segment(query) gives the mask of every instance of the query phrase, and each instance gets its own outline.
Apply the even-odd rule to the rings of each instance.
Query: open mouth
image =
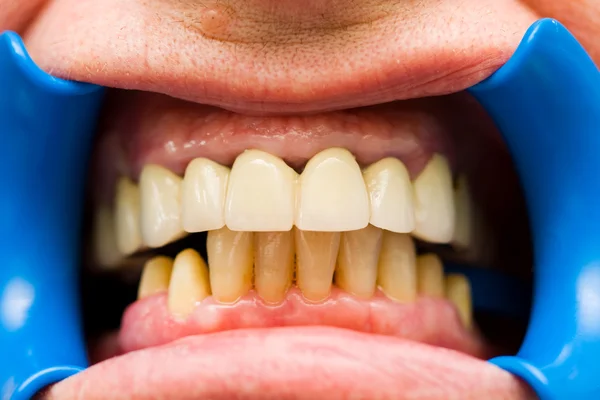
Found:
[[[528,387],[515,377],[484,361],[497,354],[514,354],[523,337],[527,319],[477,309],[469,276],[447,271],[448,264],[510,277],[516,281],[531,282],[531,247],[524,201],[511,160],[493,123],[478,104],[462,90],[487,77],[508,58],[533,18],[522,9],[500,36],[491,33],[489,42],[458,56],[445,55],[431,46],[420,46],[437,52],[437,62],[431,62],[432,53],[414,55],[398,68],[397,48],[386,46],[373,60],[349,59],[356,65],[300,62],[304,69],[278,69],[271,80],[262,75],[267,63],[249,69],[242,51],[231,80],[217,73],[207,80],[204,63],[192,63],[200,72],[187,70],[189,46],[170,75],[148,62],[133,73],[123,73],[131,54],[116,61],[100,50],[93,62],[112,66],[92,73],[85,46],[79,47],[83,68],[73,67],[70,53],[58,61],[41,34],[66,3],[57,2],[29,35],[29,45],[39,64],[56,75],[118,87],[108,94],[98,128],[88,182],[87,225],[83,266],[84,318],[93,365],[84,372],[56,384],[41,395],[50,398],[102,398],[113,392],[116,398],[401,398],[414,399],[455,398],[523,399],[534,397]],[[222,40],[225,11],[216,9],[202,18],[203,40],[210,32],[227,51],[230,43]],[[347,52],[355,54],[375,42],[359,41]],[[363,23],[347,21],[349,31],[363,29]],[[70,44],[54,36],[51,49]]]

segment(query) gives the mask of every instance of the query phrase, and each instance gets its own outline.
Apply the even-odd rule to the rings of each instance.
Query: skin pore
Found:
[[[460,91],[486,78],[507,61],[532,21],[545,17],[557,18],[574,33],[596,62],[600,64],[600,3],[596,0],[431,0],[418,1],[358,0],[211,0],[0,0],[0,31],[13,30],[22,35],[33,59],[46,71],[59,77],[119,88],[155,92],[236,112],[260,116],[289,112],[329,111]],[[189,358],[189,376],[193,376],[200,366],[191,364],[199,360]],[[165,107],[176,107],[179,103],[168,103]],[[173,373],[172,381],[181,378]],[[175,356],[173,366],[181,360]],[[473,383],[481,379],[472,375]]]

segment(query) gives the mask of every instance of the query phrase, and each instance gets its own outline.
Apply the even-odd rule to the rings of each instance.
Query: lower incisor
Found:
[[[255,259],[254,263],[255,267],[255,288],[259,296],[267,303],[280,303],[284,298],[288,290],[292,284],[294,268],[294,255],[295,255],[293,230],[285,232],[255,232],[254,237]]]
[[[419,295],[437,298],[442,298],[445,296],[443,264],[437,255],[433,254],[426,254],[418,257],[417,260],[417,283]]]
[[[365,298],[371,298],[375,292],[376,286],[378,261],[379,257],[382,239],[382,230],[369,224],[366,228],[342,233],[341,238],[338,260],[338,265],[335,274],[335,281],[338,287],[358,297]]]
[[[383,235],[378,267],[378,273],[377,282],[380,289],[390,298],[400,302],[411,302],[415,300],[417,296],[417,279],[415,246],[412,238],[407,234],[384,231]]]

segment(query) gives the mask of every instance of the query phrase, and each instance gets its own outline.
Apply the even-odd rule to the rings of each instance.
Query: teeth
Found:
[[[472,311],[471,288],[469,281],[463,274],[449,274],[446,279],[446,296],[456,307],[463,323],[466,328],[471,328],[472,322]]]
[[[296,172],[288,166],[279,158],[264,152],[256,150],[247,150],[237,158],[232,168],[228,185],[225,209],[225,220],[228,228],[237,231],[288,231],[292,229],[294,223]]]
[[[181,216],[183,229],[188,232],[200,232],[219,229],[225,226],[224,205],[229,173],[229,169],[205,158],[197,158],[188,165],[182,185],[182,195]]]
[[[168,290],[173,268],[173,261],[171,258],[163,256],[156,256],[145,263],[138,290],[138,299],[142,299],[151,295]]]
[[[340,232],[321,232],[303,231],[295,228],[296,263],[297,269],[297,274],[296,278],[297,284],[306,299],[317,302],[323,300],[329,296],[339,248],[340,240]]]
[[[394,158],[386,158],[368,167],[363,174],[370,198],[370,223],[374,226],[394,232],[405,233],[413,231],[415,226],[414,209],[414,194],[412,184],[407,170],[403,163]]]
[[[106,267],[113,267],[122,259],[123,255],[120,251],[116,242],[114,224],[115,220],[112,213],[108,207],[100,207],[95,214],[93,240],[94,247],[93,254],[97,263],[101,266]]]
[[[442,156],[435,154],[425,168],[417,178],[413,185],[415,193],[415,228],[413,235],[425,241],[436,243],[449,243],[454,235],[455,215],[453,196],[452,178],[448,163]]]
[[[378,263],[379,256],[382,240],[382,230],[369,224],[366,228],[355,231],[345,232],[341,234],[341,239],[338,260],[338,266],[335,272],[335,278],[337,286],[350,293],[363,298],[369,298],[373,296],[376,287]]]
[[[180,214],[180,202],[181,178],[164,168],[156,165],[146,165],[143,170],[140,179],[141,205],[141,217],[142,237],[145,244],[150,247],[160,247],[182,236],[184,232],[181,225]]]
[[[287,291],[292,284],[294,268],[294,238],[292,230],[287,232],[259,232],[255,233],[255,262],[255,287],[258,294],[266,303],[280,303],[284,298]]]
[[[417,286],[416,255],[415,246],[413,240],[409,235],[384,231],[383,233],[381,250],[379,258],[377,282],[382,291],[390,298],[400,302],[411,302],[415,300],[417,296]]]
[[[250,232],[234,232],[225,227],[218,230],[209,231],[207,239],[207,245],[208,257],[210,268],[210,280],[213,296],[218,301],[224,303],[233,303],[246,294],[250,289],[252,285],[253,271],[253,234]]]
[[[317,231],[334,232],[355,230],[365,228],[369,221],[369,200],[365,184],[359,166],[351,153],[346,150],[338,148],[332,148],[315,155],[307,164],[299,179],[299,192],[296,225],[299,229],[307,231]]]
[[[201,256],[194,249],[186,249],[178,254],[175,259],[169,287],[168,298],[168,308],[171,314],[178,318],[185,318],[191,314],[197,303],[208,297],[211,293],[208,268]]]
[[[125,255],[129,255],[137,251],[142,245],[142,240],[140,224],[140,191],[137,185],[127,178],[123,176],[118,182],[116,188],[114,224],[115,228],[116,241],[119,251]]]
[[[428,254],[417,257],[417,281],[418,293],[423,296],[434,297],[444,297],[445,294],[443,266],[438,256],[434,254]]]
[[[473,216],[473,204],[470,196],[470,192],[466,176],[460,176],[457,181],[457,185],[454,191],[454,200],[456,212],[456,220],[454,232],[452,240],[452,244],[459,249],[465,249],[469,248],[472,242]]]

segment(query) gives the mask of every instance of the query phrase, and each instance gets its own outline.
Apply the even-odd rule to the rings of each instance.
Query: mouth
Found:
[[[532,262],[528,219],[516,172],[492,120],[464,90],[487,77],[508,59],[534,17],[514,4],[490,5],[494,12],[464,12],[464,21],[486,18],[494,23],[488,38],[467,23],[440,49],[439,36],[424,35],[423,42],[408,46],[412,37],[385,8],[379,14],[346,16],[341,31],[323,32],[324,41],[293,44],[300,56],[289,61],[290,42],[274,40],[263,54],[256,47],[263,35],[241,41],[242,30],[228,8],[206,8],[181,35],[198,35],[181,46],[168,47],[159,32],[142,49],[110,49],[115,29],[104,29],[108,37],[88,37],[93,46],[73,46],[72,37],[43,35],[68,5],[77,22],[101,28],[83,2],[54,2],[27,35],[28,46],[39,65],[56,76],[111,86],[99,121],[88,182],[87,223],[82,272],[84,315],[92,367],[42,392],[46,398],[101,398],[109,391],[123,398],[403,398],[410,399],[455,398],[525,399],[534,397],[530,389],[516,377],[484,361],[495,355],[516,353],[528,321],[477,309],[469,276],[447,271],[450,263],[530,283]],[[406,23],[424,26],[420,18],[433,6],[423,2]],[[176,12],[164,10],[167,22],[185,15],[184,5]],[[142,36],[123,19],[121,35]],[[382,32],[362,35],[371,20]],[[493,17],[517,9],[509,23]],[[180,54],[167,70],[160,62],[174,58],[176,49]],[[227,65],[230,69],[214,70],[214,65]],[[341,41],[345,34],[357,39]],[[273,35],[270,29],[256,34]]]

